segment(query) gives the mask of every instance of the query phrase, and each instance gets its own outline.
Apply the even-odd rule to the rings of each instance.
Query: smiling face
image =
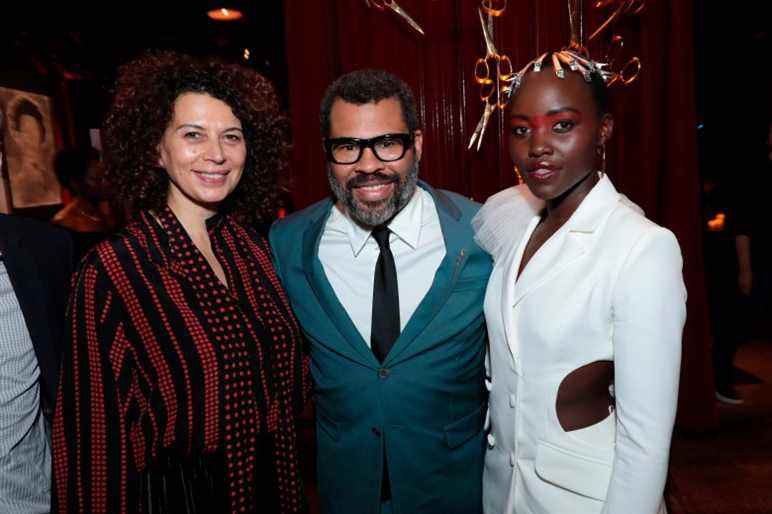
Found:
[[[165,130],[159,145],[159,165],[167,171],[170,183],[167,199],[169,205],[177,212],[192,208],[215,212],[218,206],[236,187],[241,177],[246,159],[247,152],[241,123],[227,104],[206,94],[194,93],[184,93],[175,100],[173,118]]]
[[[390,162],[380,161],[370,148],[364,148],[360,159],[352,164],[328,163],[328,179],[340,207],[346,210],[353,220],[367,227],[373,227],[387,222],[408,203],[415,191],[418,169],[422,148],[422,135],[420,130],[415,130],[413,148],[408,148],[401,159]],[[333,104],[330,115],[330,138],[350,138],[367,139],[387,134],[409,133],[408,128],[403,117],[399,100],[394,97],[375,102],[355,104],[338,99]]]
[[[564,79],[558,78],[551,69],[545,69],[540,72],[529,72],[524,83],[513,97],[510,112],[509,152],[513,161],[519,168],[528,187],[536,196],[545,200],[554,200],[571,191],[596,168],[595,164],[599,147],[610,137],[614,123],[609,114],[600,115],[590,87],[578,73],[568,71]]]

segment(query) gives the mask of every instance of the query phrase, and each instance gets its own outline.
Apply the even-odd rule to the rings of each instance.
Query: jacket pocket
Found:
[[[541,479],[565,489],[597,500],[604,501],[606,497],[612,470],[612,462],[601,459],[585,456],[557,446],[545,441],[538,441],[535,465],[536,473]]]
[[[484,416],[484,410],[488,405],[483,404],[469,414],[447,425],[443,428],[445,440],[445,444],[451,449],[459,447],[474,436],[480,433],[483,428]]]

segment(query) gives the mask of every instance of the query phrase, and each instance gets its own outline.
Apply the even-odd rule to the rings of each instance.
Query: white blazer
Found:
[[[484,509],[487,514],[656,514],[661,508],[677,399],[686,292],[682,278],[682,257],[674,234],[646,219],[638,209],[617,192],[608,177],[604,175],[583,201],[569,220],[539,249],[516,280],[524,248],[539,220],[534,199],[523,185],[492,197],[477,217],[478,240],[493,253],[495,262],[485,298],[485,312],[489,333],[489,431],[484,476]],[[614,361],[616,409],[602,423],[566,433],[558,422],[555,406],[558,387],[566,376],[579,367],[600,360]]]

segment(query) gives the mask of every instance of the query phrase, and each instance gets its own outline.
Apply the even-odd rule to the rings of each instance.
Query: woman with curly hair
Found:
[[[291,513],[304,511],[293,419],[301,407],[308,385],[299,329],[273,269],[267,242],[249,227],[273,215],[276,173],[286,168],[288,130],[269,81],[255,72],[235,65],[199,61],[172,53],[150,54],[121,68],[114,103],[105,123],[106,174],[133,219],[121,233],[99,245],[83,259],[71,294],[68,317],[72,345],[65,349],[53,430],[54,511],[102,513]]]

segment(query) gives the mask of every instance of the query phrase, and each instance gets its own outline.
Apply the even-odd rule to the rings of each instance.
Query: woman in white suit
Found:
[[[495,264],[486,295],[485,310],[489,330],[490,422],[484,479],[484,505],[486,514],[654,514],[664,511],[663,497],[677,397],[686,294],[682,278],[682,257],[674,234],[646,219],[640,210],[619,193],[596,165],[614,126],[607,109],[606,86],[595,68],[587,81],[580,72],[565,70],[562,78],[555,73],[548,55],[541,70],[526,72],[511,101],[509,150],[514,163],[521,171],[526,185],[506,190],[489,199],[476,219],[478,241],[494,256]]]

